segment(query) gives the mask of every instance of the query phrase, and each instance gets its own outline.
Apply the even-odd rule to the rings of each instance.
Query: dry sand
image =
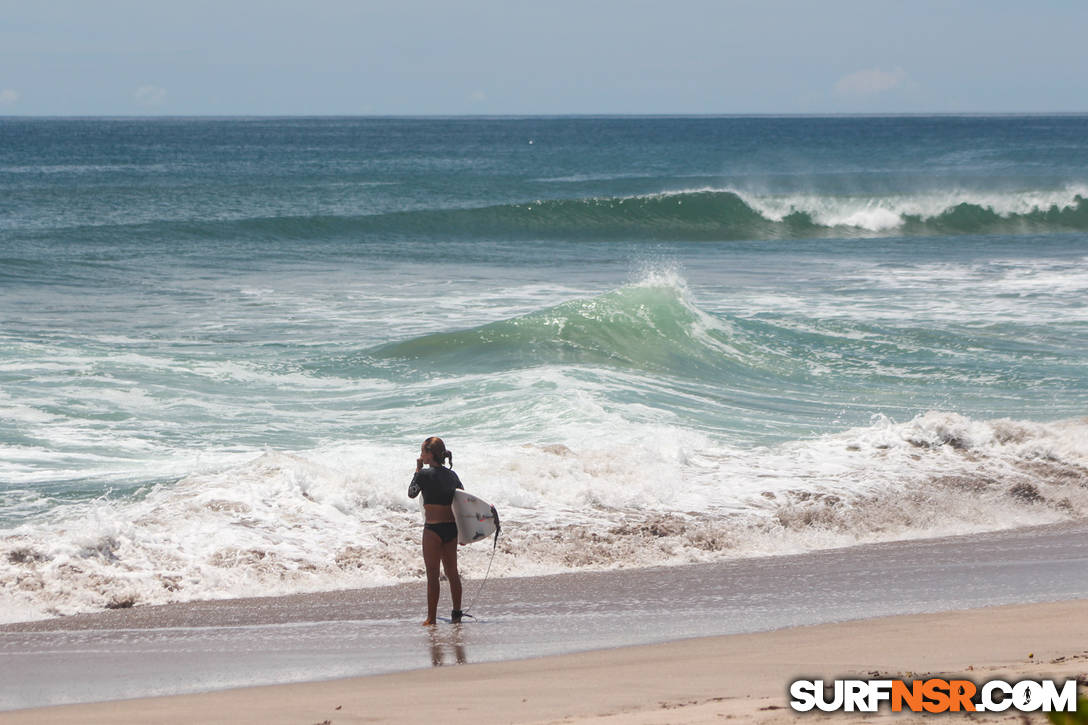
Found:
[[[1048,677],[1079,678],[1088,683],[1088,599],[1050,603],[993,607],[935,614],[909,615],[793,628],[761,633],[702,638],[533,659],[454,666],[367,677],[0,713],[0,723],[77,724],[217,723],[307,725],[387,722],[444,725],[463,723],[720,723],[724,721],[766,723],[818,720],[864,722],[875,716],[795,714],[788,709],[787,684],[797,677],[909,677],[933,674],[959,674],[975,681]],[[936,716],[943,721],[1024,722],[1018,713]],[[882,714],[897,723],[932,721],[933,716]],[[1044,722],[1038,713],[1027,720]]]

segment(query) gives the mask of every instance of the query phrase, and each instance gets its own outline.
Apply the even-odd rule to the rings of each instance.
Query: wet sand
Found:
[[[1088,599],[1047,604],[1019,605],[934,614],[911,615],[612,649],[515,661],[439,668],[332,681],[240,689],[211,693],[19,711],[0,714],[3,723],[74,724],[174,723],[305,724],[480,722],[515,723],[711,723],[733,718],[743,722],[774,723],[823,719],[862,722],[878,719],[871,715],[797,715],[788,709],[787,683],[798,677],[909,677],[959,673],[976,681],[1033,677],[1081,678],[1088,685]],[[1023,722],[1018,713],[969,714],[970,722]],[[895,716],[894,722],[926,722],[933,715]]]
[[[382,709],[413,702],[432,714],[452,704],[494,713],[504,722],[603,716],[623,708],[660,708],[658,703],[701,703],[716,719],[726,700],[776,698],[782,705],[787,680],[823,667],[831,674],[872,670],[913,672],[1027,665],[1060,656],[1071,667],[1088,647],[1088,575],[1088,522],[991,534],[863,546],[799,555],[692,566],[489,581],[475,610],[480,620],[428,629],[420,627],[421,585],[300,596],[148,607],[0,627],[0,701],[5,709],[204,692],[195,696],[0,714],[0,721],[95,721],[96,713],[109,713],[109,722],[187,722],[225,720],[241,722],[361,722],[364,713],[410,723],[416,714]],[[326,697],[339,700],[344,710],[322,714]],[[578,673],[595,683],[594,697],[582,693]],[[268,684],[279,686],[214,693],[208,691]],[[266,711],[243,698],[280,703]],[[858,622],[843,621],[905,614],[909,616]],[[994,605],[1067,601],[1007,608]],[[959,614],[915,614],[981,608]],[[401,695],[378,697],[387,687]]]

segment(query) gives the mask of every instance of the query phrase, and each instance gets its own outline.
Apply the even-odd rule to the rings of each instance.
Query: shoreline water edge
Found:
[[[421,587],[414,585],[260,599],[213,601],[130,609],[0,626],[0,657],[8,674],[0,691],[0,708],[7,709],[349,677],[435,667],[508,660],[704,637],[776,630],[879,617],[1088,598],[1088,521],[987,534],[869,545],[802,554],[688,566],[505,579],[492,582],[474,621],[423,629],[411,615],[420,608]]]
[[[1081,697],[1088,693],[1088,599],[868,619],[756,633],[696,638],[655,645],[639,645],[554,656],[316,682],[11,711],[0,714],[5,723],[65,724],[186,723],[294,724],[300,722],[358,723],[367,722],[429,723],[456,707],[459,717],[496,719],[509,723],[632,723],[652,725],[680,722],[699,724],[735,718],[762,724],[804,722],[814,715],[789,710],[787,688],[791,680],[816,678],[923,679],[937,677],[977,682],[1052,679],[1061,684],[1075,679]],[[890,713],[886,707],[875,713],[829,715],[836,721],[863,722],[890,719],[898,723],[927,723],[932,714]],[[971,722],[1034,721],[1021,713],[971,713]],[[465,690],[485,690],[488,697],[464,698]]]

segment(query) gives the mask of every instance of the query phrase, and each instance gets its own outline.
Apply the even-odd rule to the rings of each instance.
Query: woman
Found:
[[[455,490],[464,488],[452,469],[452,453],[446,449],[443,440],[437,437],[430,437],[423,442],[420,454],[416,462],[416,471],[408,490],[408,496],[413,499],[422,492],[425,516],[422,546],[427,576],[427,618],[423,626],[433,626],[436,621],[436,613],[440,590],[439,581],[439,565],[443,568],[448,579],[453,606],[451,621],[460,622],[463,616],[461,610],[462,589],[457,566],[458,533],[451,504]],[[450,463],[450,469],[445,468],[444,463],[447,458]]]

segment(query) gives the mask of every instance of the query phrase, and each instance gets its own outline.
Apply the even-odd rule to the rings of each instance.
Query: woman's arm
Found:
[[[408,489],[408,494],[409,498],[414,498],[421,492],[422,482],[420,476],[421,471],[423,470],[424,462],[422,457],[417,457],[416,462],[416,470]]]

